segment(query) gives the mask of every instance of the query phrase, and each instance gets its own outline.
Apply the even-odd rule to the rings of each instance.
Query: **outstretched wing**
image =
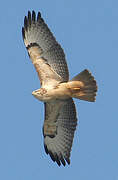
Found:
[[[40,12],[38,14],[36,19],[36,15],[34,11],[32,11],[32,15],[29,11],[27,18],[25,15],[24,22],[24,26],[22,29],[22,33],[24,42],[29,54],[36,69],[38,73],[39,77],[41,81],[44,81],[46,77],[50,78],[50,73],[52,74],[53,72],[53,78],[60,79],[62,80],[60,81],[68,81],[69,76],[67,64],[65,59],[65,55],[63,50],[56,40],[55,38],[42,18]],[[43,70],[43,74],[42,72]],[[46,75],[47,73],[47,77]]]
[[[44,137],[44,145],[46,153],[50,155],[51,159],[55,162],[55,160],[60,167],[61,163],[65,166],[67,161],[68,164],[70,164],[70,154],[75,131],[77,123],[76,112],[75,105],[72,99],[68,99],[63,102],[59,101],[61,102],[49,103],[45,103],[45,119],[43,131]],[[61,104],[64,103],[63,105]]]

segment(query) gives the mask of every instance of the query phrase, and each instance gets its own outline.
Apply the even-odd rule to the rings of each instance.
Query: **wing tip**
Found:
[[[36,20],[36,14],[34,10],[32,12],[32,22],[35,22]]]
[[[69,158],[65,158],[65,159],[68,164],[69,166],[70,164],[70,159]]]
[[[31,25],[31,13],[32,12],[28,11],[28,23],[30,27]]]
[[[22,36],[24,40],[25,38],[25,31],[23,26],[22,28]]]
[[[43,21],[44,21],[41,17],[41,12],[39,11],[37,15],[37,17],[35,12],[33,9],[31,13],[31,11],[28,11],[28,16],[26,17],[25,15],[25,25],[26,23],[27,22],[29,26],[30,24],[31,26],[32,21],[34,24],[37,20],[37,22],[41,19]],[[27,18],[27,21],[26,20]]]
[[[60,165],[61,167],[61,163],[59,158],[57,154],[55,154],[55,160],[59,167]]]
[[[44,148],[47,155],[49,153],[48,150],[47,146],[44,144]]]
[[[24,26],[22,28],[22,36],[23,40],[26,40],[28,38],[27,35],[28,29],[30,32],[30,28],[33,26],[31,25],[36,26],[40,23],[44,22],[45,21],[41,18],[41,14],[39,11],[36,18],[36,14],[34,10],[30,11],[29,9],[28,12],[27,16],[24,17]],[[27,49],[28,49],[33,46],[40,46],[38,44],[34,42],[29,44],[28,43],[28,41],[26,41],[27,43],[25,43]]]
[[[24,40],[25,38],[25,31],[27,31],[30,26],[31,28],[31,24],[37,22],[39,22],[41,20],[43,22],[45,21],[41,18],[41,14],[39,11],[36,18],[36,14],[34,10],[32,10],[32,13],[29,9],[28,11],[28,15],[24,17],[24,27],[22,29],[22,35]]]
[[[48,150],[47,146],[44,142],[44,148],[47,155],[49,154],[51,159],[52,159],[52,161],[57,163],[58,166],[61,166],[61,163],[65,168],[66,165],[66,161],[68,165],[70,165],[70,161],[69,157],[62,157],[64,156],[60,153],[58,156],[56,152],[52,153],[52,151]]]
[[[66,163],[63,157],[63,155],[60,160],[64,167],[66,164]]]
[[[25,16],[24,21],[24,28],[27,32],[28,25],[28,21],[27,16]]]
[[[41,17],[41,13],[39,12],[38,12],[37,18],[37,22]]]

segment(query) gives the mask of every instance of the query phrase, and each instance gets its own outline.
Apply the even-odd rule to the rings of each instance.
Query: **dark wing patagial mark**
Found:
[[[39,47],[40,48],[38,44],[36,43],[31,43],[26,47],[27,49],[27,50],[31,48],[32,47]]]

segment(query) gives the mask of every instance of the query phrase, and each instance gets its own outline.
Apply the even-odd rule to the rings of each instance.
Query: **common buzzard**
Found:
[[[38,74],[39,80],[40,78],[41,88],[32,92],[32,95],[39,100],[44,102],[45,113],[45,117],[43,129],[44,141],[44,146],[46,153],[50,155],[51,159],[59,165],[59,167],[62,163],[65,167],[66,163],[70,164],[70,154],[73,141],[74,133],[76,129],[77,123],[76,110],[75,105],[72,98],[77,98],[81,100],[89,101],[94,102],[96,94],[97,88],[96,82],[90,72],[86,69],[76,76],[71,80],[69,80],[69,74],[64,52],[60,45],[56,40],[41,16],[40,11],[37,16],[33,10],[32,13],[28,11],[28,16],[25,16],[24,21],[24,26],[22,29],[22,34],[25,46]]]

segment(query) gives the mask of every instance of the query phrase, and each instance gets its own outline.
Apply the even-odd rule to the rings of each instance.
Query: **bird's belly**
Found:
[[[61,100],[67,99],[71,96],[70,92],[66,85],[66,83],[62,83],[60,84],[56,87],[52,89],[49,89],[47,92],[46,96],[53,100],[56,99],[63,99]]]
[[[67,89],[66,84],[67,83],[63,83],[58,86],[54,88],[48,88],[50,89],[46,88],[40,88],[40,96],[35,97],[41,101],[47,102],[55,100],[60,100],[58,99],[62,100],[67,99],[70,97],[70,91]]]

